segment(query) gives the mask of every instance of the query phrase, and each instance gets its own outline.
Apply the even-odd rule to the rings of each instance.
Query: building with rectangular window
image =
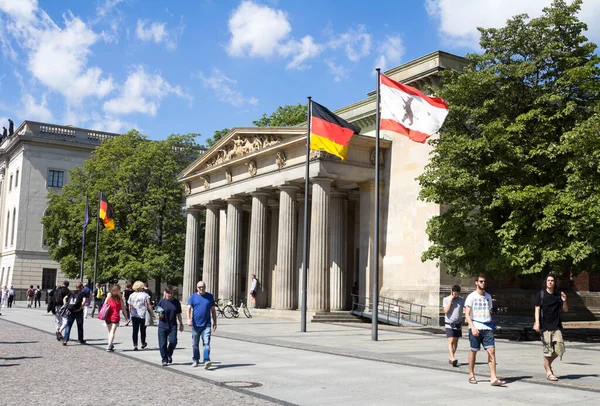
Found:
[[[3,287],[13,285],[19,299],[30,285],[50,288],[64,279],[58,263],[49,258],[41,220],[47,208],[47,194],[52,190],[60,192],[63,185],[68,182],[68,171],[77,166],[82,166],[102,140],[118,136],[118,134],[96,131],[69,126],[65,126],[29,121],[24,121],[12,136],[3,140],[0,146],[0,282]]]

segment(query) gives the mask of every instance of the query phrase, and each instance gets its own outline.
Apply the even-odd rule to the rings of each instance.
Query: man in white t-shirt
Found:
[[[488,355],[488,362],[490,370],[490,382],[492,386],[503,386],[506,382],[499,379],[496,374],[495,342],[493,328],[495,327],[491,319],[492,300],[491,295],[485,292],[486,282],[486,278],[484,274],[480,274],[475,278],[476,286],[476,290],[469,294],[465,302],[465,317],[469,327],[469,340],[470,344],[469,363],[469,370],[470,374],[469,383],[473,384],[477,384],[474,372],[474,368],[476,359],[476,355],[482,344]]]
[[[257,283],[256,275],[252,273],[251,277],[251,281],[250,292],[251,308],[255,308],[256,306]]]

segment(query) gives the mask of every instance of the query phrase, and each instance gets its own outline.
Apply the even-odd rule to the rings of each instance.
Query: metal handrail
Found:
[[[402,320],[412,321],[420,324],[429,325],[431,317],[423,315],[423,310],[426,306],[410,302],[404,300],[380,296],[378,306],[378,319],[391,324],[401,325]],[[370,313],[372,316],[372,301],[370,297],[352,294],[352,313],[362,316],[366,316]]]

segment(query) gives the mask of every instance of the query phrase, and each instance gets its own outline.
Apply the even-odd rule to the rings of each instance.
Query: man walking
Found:
[[[42,292],[39,285],[38,285],[36,290],[35,291],[34,304],[35,302],[35,308],[40,307],[41,309],[41,298]]]
[[[474,373],[474,368],[476,359],[476,355],[482,345],[488,354],[488,361],[490,372],[490,384],[493,386],[503,386],[506,382],[499,379],[496,374],[495,342],[493,330],[494,326],[491,319],[492,300],[491,295],[485,291],[486,285],[486,278],[484,274],[480,274],[475,278],[476,286],[476,290],[469,294],[465,302],[465,317],[469,327],[469,340],[470,344],[469,363],[469,370],[470,374],[469,383],[474,384],[478,383]]]
[[[91,302],[91,291],[88,287],[86,283],[83,287],[82,292],[84,296],[83,314],[83,318],[87,320],[88,316],[89,309]]]
[[[202,338],[204,368],[209,369],[212,364],[210,360],[211,319],[211,314],[213,319],[212,329],[217,330],[217,321],[214,297],[211,293],[206,292],[206,284],[202,281],[197,282],[197,293],[192,294],[188,300],[187,317],[187,324],[192,327],[192,353],[193,367],[198,367],[200,360],[199,342]]]
[[[560,316],[561,307],[564,312],[568,312],[567,299],[565,292],[556,292],[558,280],[555,274],[551,272],[545,279],[544,288],[536,295],[535,310],[535,323],[533,328],[537,333],[541,332],[541,339],[543,346],[544,367],[548,381],[559,381],[552,371],[552,363],[558,356],[562,359],[565,349],[562,333],[562,324]]]
[[[95,287],[92,294],[94,298],[94,305],[93,305],[91,317],[93,318],[97,307],[99,312],[100,311],[102,307],[104,300],[104,293],[100,285],[100,283],[96,283]]]
[[[77,322],[78,336],[78,340],[80,344],[85,344],[84,335],[83,324],[85,301],[85,295],[83,291],[83,285],[81,282],[77,282],[76,287],[76,291],[65,297],[64,302],[68,306],[70,313],[67,317],[65,328],[65,332],[63,340],[63,346],[66,346],[69,340],[72,326],[75,321]]]
[[[64,298],[68,296],[71,292],[68,288],[70,282],[65,280],[62,285],[62,286],[54,290],[53,296],[51,299],[54,304],[54,310],[56,329],[56,339],[59,341],[63,339],[62,333],[63,327],[66,323],[67,319],[62,317],[60,313],[60,310],[64,303]]]
[[[28,308],[32,308],[35,295],[35,291],[32,284],[30,287],[27,291],[26,293],[27,297],[27,306]]]
[[[160,300],[155,308],[155,312],[159,313],[158,332],[158,336],[159,348],[162,360],[162,365],[165,366],[172,363],[172,356],[177,344],[177,327],[179,323],[179,331],[183,332],[182,313],[181,303],[173,297],[173,290],[170,285],[164,291],[164,298]]]
[[[458,367],[458,361],[455,357],[459,338],[462,337],[462,326],[464,303],[465,303],[464,299],[460,296],[461,288],[459,285],[453,285],[451,291],[451,295],[444,298],[443,301],[443,309],[445,316],[445,330],[448,341],[449,363],[454,367]]]
[[[15,294],[14,289],[12,284],[10,288],[8,291],[8,307],[11,308],[14,301]]]

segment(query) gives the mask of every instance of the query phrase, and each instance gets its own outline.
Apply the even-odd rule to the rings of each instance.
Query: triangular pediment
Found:
[[[260,151],[273,149],[273,148],[290,140],[306,134],[306,127],[246,127],[242,128],[234,128],[230,132],[204,153],[178,176],[180,179],[196,173],[202,172],[206,170],[228,164],[247,156],[254,156]]]

